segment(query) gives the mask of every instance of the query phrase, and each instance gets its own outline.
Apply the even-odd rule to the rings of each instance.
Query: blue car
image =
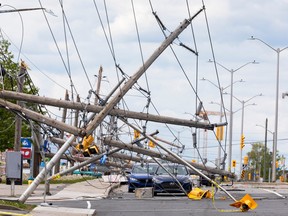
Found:
[[[140,164],[135,164],[132,168],[131,173],[127,176],[128,180],[128,192],[133,192],[136,188],[151,187],[153,186],[152,179],[153,176],[158,166],[157,164],[153,164],[150,163],[142,165]]]
[[[162,164],[163,167],[159,166],[155,173],[152,180],[153,182],[154,195],[157,195],[157,193],[189,193],[192,189],[192,184],[193,186],[192,180],[186,167],[182,165],[176,164]],[[170,174],[169,176],[168,172],[174,176],[174,179]],[[177,181],[175,179],[176,177]],[[180,182],[181,186],[179,184]]]

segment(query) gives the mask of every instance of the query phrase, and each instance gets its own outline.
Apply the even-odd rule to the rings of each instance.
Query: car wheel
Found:
[[[154,196],[157,196],[157,192],[154,192]]]
[[[133,192],[133,189],[129,188],[128,187],[128,192],[131,193]]]

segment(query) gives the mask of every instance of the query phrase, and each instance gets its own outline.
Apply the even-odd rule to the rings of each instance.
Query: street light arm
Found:
[[[260,96],[262,96],[262,93],[255,95],[247,100],[246,101],[242,100],[241,100],[235,96],[233,94],[233,98],[240,102],[241,103],[245,104],[246,103],[253,99],[254,98]],[[230,96],[230,93],[225,92],[225,93],[222,94],[229,94]]]
[[[252,106],[253,104],[253,106],[258,104],[254,103],[252,104],[248,104],[240,108],[235,111],[233,111],[233,114],[237,113],[239,111],[248,106]]]
[[[255,60],[254,61],[248,62],[245,64],[234,70],[233,72],[235,72],[239,70],[249,64],[253,64],[251,63],[256,64],[257,62]]]
[[[207,79],[203,77],[203,78],[199,80],[203,81],[207,81],[217,88],[219,89],[219,86],[218,86],[214,83],[208,79]]]
[[[276,52],[277,52],[277,50],[264,41],[258,38],[256,38],[252,36],[251,36],[250,40],[257,40],[261,42]],[[286,46],[285,50],[287,48]]]
[[[287,47],[280,49],[279,53],[280,52],[281,52],[286,49],[288,48],[288,45]]]
[[[213,61],[210,59],[209,58],[209,62],[215,62],[215,63],[223,68],[229,72],[231,72],[231,70],[230,70],[221,64],[215,61]]]
[[[38,8],[30,8],[18,9],[10,5],[5,4],[5,5],[0,6],[2,7],[7,6],[13,8],[12,10],[0,10],[0,13],[8,13],[19,12],[17,13],[21,12],[28,11],[38,10],[42,10],[51,15],[57,17],[53,12],[52,10],[48,10],[48,9],[42,7]]]
[[[210,104],[216,104],[220,106],[221,106],[221,104],[213,101],[211,101]],[[224,108],[229,114],[230,112],[230,110],[223,106],[221,107]],[[224,113],[223,114],[224,116]]]
[[[265,127],[261,125],[256,124],[256,126],[261,127],[265,129]],[[274,133],[268,129],[266,130],[273,135]]]
[[[261,96],[262,96],[262,93],[261,93],[257,95],[256,95],[245,101],[243,102],[245,103],[251,100],[256,97]]]
[[[233,85],[238,82],[246,82],[242,79],[239,80],[235,81],[232,83],[232,84]],[[226,89],[231,86],[231,83],[230,85],[226,86],[227,87],[222,88],[222,92]]]
[[[248,62],[236,69],[235,70],[226,68],[226,67],[219,63],[215,61],[212,61],[210,58],[208,62],[214,62],[218,65],[222,67],[223,69],[228,70],[226,71],[233,73],[231,72],[235,72],[239,70],[249,64],[254,63],[254,64],[259,62],[254,61],[256,60],[249,62]]]

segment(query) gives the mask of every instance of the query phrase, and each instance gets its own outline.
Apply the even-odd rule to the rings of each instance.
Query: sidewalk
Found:
[[[94,215],[95,209],[82,209],[57,207],[56,205],[50,205],[48,204],[54,201],[66,200],[93,199],[101,199],[106,198],[109,194],[110,190],[115,187],[119,186],[119,183],[105,183],[102,178],[97,178],[99,179],[89,180],[73,184],[50,184],[50,193],[53,195],[46,195],[44,200],[43,194],[45,190],[45,184],[40,184],[26,202],[28,204],[31,202],[42,202],[42,205],[38,206],[31,211],[29,215],[52,215],[56,216],[59,215],[63,216],[68,215]],[[15,196],[11,198],[11,186],[4,184],[0,184],[0,199],[5,200],[17,200],[26,189],[27,189],[28,185],[15,185]]]

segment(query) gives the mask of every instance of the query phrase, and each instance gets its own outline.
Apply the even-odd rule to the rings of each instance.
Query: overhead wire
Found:
[[[198,79],[196,79],[196,88],[194,88],[188,76],[183,67],[172,46],[171,45],[169,46],[172,52],[182,71],[184,75],[190,86],[194,92],[196,96],[196,110],[197,108],[197,98],[200,102],[201,101],[197,92],[198,92]],[[165,28],[163,27],[164,25],[163,23],[158,16],[156,18],[156,13],[153,8],[153,6],[151,0],[149,0],[150,5],[152,12],[154,15],[165,37],[167,37],[165,33],[166,27]],[[192,23],[191,21],[192,36],[193,34],[194,41],[195,51],[192,50],[193,52],[196,56],[196,77],[198,77],[198,69],[197,71],[198,63],[198,54],[195,37],[193,30]],[[206,19],[206,25],[208,22],[207,16],[206,14],[204,1],[203,3],[202,1],[203,9],[200,10],[204,10]],[[208,32],[209,34],[209,39],[212,47],[212,42],[209,27],[209,25],[207,25]],[[186,4],[188,11],[189,17],[191,17],[189,8],[189,4],[187,0],[186,2]],[[217,141],[224,152],[225,153],[226,151],[221,144],[221,142]],[[217,72],[218,83],[219,83],[219,79],[218,74]],[[203,107],[204,113],[206,112],[204,106]],[[216,136],[216,135],[214,131],[213,131],[215,138]],[[210,123],[209,118],[207,118],[207,119]],[[182,44],[183,47],[183,43],[179,43]],[[198,149],[198,153],[199,155],[199,151]]]
[[[81,56],[77,45],[73,34],[68,20],[65,12],[63,6],[62,8],[62,4],[61,3],[63,17],[67,25],[72,41],[78,57],[83,70],[89,85],[92,90],[93,88],[91,82],[86,69],[83,61]],[[71,80],[71,73],[69,77]],[[68,68],[67,67],[67,72],[69,72]],[[76,92],[78,95],[77,91]]]
[[[116,68],[116,72],[118,80],[118,83],[120,79],[119,74],[118,72],[120,71],[123,77],[124,77],[127,79],[131,78],[122,70],[120,66],[117,62],[114,48],[113,41],[112,33],[110,25],[109,17],[107,7],[106,1],[104,0],[104,7],[107,25],[108,27],[108,34],[106,32],[103,21],[100,14],[99,8],[95,0],[94,1],[93,0],[94,4],[102,29],[102,31],[103,31],[110,51]],[[123,110],[129,110],[127,103],[126,103],[124,98],[121,99],[122,102]],[[139,90],[141,87],[138,88],[138,89],[133,86],[133,88],[134,88],[140,92]],[[119,87],[119,91],[121,91],[121,87]],[[143,61],[143,54],[142,56],[142,63]],[[140,40],[139,36],[139,32],[138,35],[139,40],[138,41]],[[108,35],[109,33],[109,38],[108,40]],[[137,24],[136,20],[135,22]],[[138,85],[137,82],[136,85]],[[144,95],[142,92],[141,93]],[[135,18],[136,19],[136,15]]]
[[[71,78],[71,71],[69,55],[69,51],[68,46],[67,37],[65,21],[64,15],[65,17],[63,5],[63,0],[59,0],[60,6],[61,6],[62,16],[63,27],[64,35],[65,45],[67,61],[67,66],[68,72],[70,75]],[[70,80],[70,85],[72,96],[71,94],[72,100],[73,101],[74,101],[73,86],[74,85],[70,77],[69,82]]]
[[[212,57],[214,63],[214,67],[216,75],[219,92],[221,100],[221,103],[223,107],[225,119],[225,122],[228,122],[227,117],[227,115],[225,109],[223,95],[221,92],[220,82],[219,75],[217,67],[215,53],[214,54],[214,49],[212,41],[211,33],[210,32],[210,28],[208,20],[208,17],[206,11],[204,0],[202,0],[202,5],[204,9],[204,14],[206,25],[209,41]],[[219,144],[221,148],[224,153],[224,157],[226,153],[227,141],[227,131],[226,129],[225,138],[226,136],[225,140],[224,149],[220,141],[218,139],[218,144]],[[213,130],[215,138],[216,136],[216,135],[214,131]]]
[[[71,88],[73,87],[77,95],[79,95],[75,86],[73,83],[72,77],[70,72],[71,72],[64,60],[63,56],[61,52],[55,37],[50,24],[46,15],[44,11],[42,11],[43,13],[43,15],[47,24],[57,50],[62,62],[68,76],[70,81],[70,84]],[[77,53],[79,59],[86,77],[89,84],[92,90],[92,86],[86,70],[84,66],[84,64],[82,60],[72,33],[69,23],[65,14],[64,8],[62,6],[62,12],[63,18],[67,24],[72,40]],[[41,8],[43,8],[41,0],[38,0],[39,4],[40,4]],[[62,5],[60,1],[60,0],[59,1],[60,5]],[[72,93],[73,95],[73,90]],[[65,37],[66,39],[66,36]]]
[[[22,49],[24,37],[24,24],[22,16],[20,12],[18,10],[17,12],[20,18],[21,22],[21,37],[20,48],[18,53],[17,62],[19,62],[20,58],[20,56]],[[5,7],[5,6],[15,9],[13,10],[17,10],[18,9],[13,6],[5,4],[6,5],[0,5],[0,7]]]

